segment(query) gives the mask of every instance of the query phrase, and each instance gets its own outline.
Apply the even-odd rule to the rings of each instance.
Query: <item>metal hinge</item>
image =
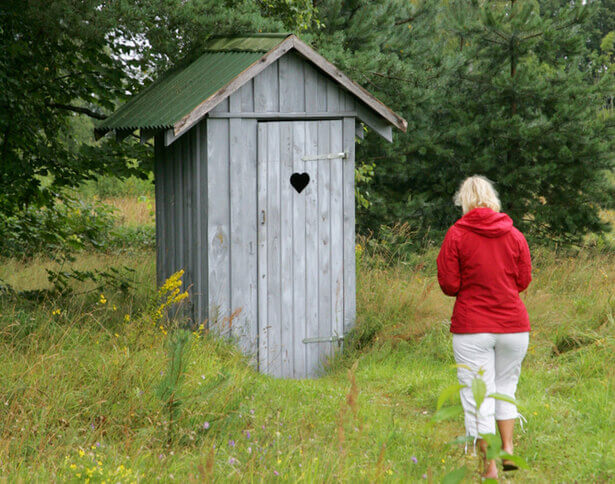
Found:
[[[340,152],[338,153],[332,153],[321,155],[307,156],[301,157],[302,161],[312,161],[324,159],[324,160],[331,159],[341,158],[344,159],[348,158],[348,153],[346,152]]]
[[[301,341],[305,344],[310,343],[320,343],[335,342],[340,343],[342,342],[344,338],[343,336],[339,336],[335,331],[332,336],[328,337],[317,337],[305,338]]]

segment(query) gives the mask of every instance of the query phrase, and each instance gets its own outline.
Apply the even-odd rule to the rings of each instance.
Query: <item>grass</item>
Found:
[[[156,390],[167,369],[166,336],[150,322],[153,293],[154,253],[148,251],[135,255],[83,255],[78,262],[83,268],[137,261],[138,293],[128,297],[107,293],[103,305],[98,294],[86,294],[70,299],[33,305],[23,301],[4,299],[0,311],[0,473],[6,481],[83,481],[89,469],[98,481],[204,480],[297,481],[439,481],[446,472],[467,462],[475,469],[474,457],[447,443],[464,432],[461,418],[429,426],[439,392],[455,380],[447,322],[453,301],[440,293],[435,281],[434,252],[427,253],[413,264],[383,268],[363,254],[359,260],[357,326],[364,338],[354,340],[362,349],[351,351],[332,363],[328,373],[320,379],[299,381],[277,380],[255,373],[231,344],[206,334],[192,343],[179,421],[175,422],[173,442],[168,442],[169,423]],[[525,432],[516,432],[516,451],[527,459],[532,469],[505,479],[514,482],[605,482],[615,478],[614,402],[615,364],[614,311],[615,255],[582,253],[571,259],[540,249],[534,252],[536,278],[523,298],[532,316],[533,332],[517,395],[528,421]],[[23,266],[11,260],[2,266],[0,276],[17,288],[31,288],[43,282],[40,259]],[[358,362],[353,376],[352,363]]]
[[[154,225],[155,221],[154,216],[155,202],[153,196],[142,195],[138,197],[123,196],[104,198],[101,200],[103,204],[108,205],[114,208],[119,216],[119,225],[127,227],[140,227],[150,225]]]
[[[466,482],[478,481],[476,457],[449,442],[464,433],[462,417],[430,425],[440,391],[456,381],[448,327],[453,301],[438,290],[435,268],[436,249],[394,263],[361,249],[358,253],[357,329],[344,354],[332,361],[323,377],[312,380],[278,380],[256,373],[230,342],[199,331],[192,339],[183,384],[176,387],[179,416],[172,422],[160,394],[161,383],[169,376],[169,338],[152,319],[156,308],[154,252],[150,250],[80,254],[75,265],[81,270],[126,265],[135,269],[136,292],[128,295],[92,292],[88,286],[77,287],[79,295],[35,303],[5,295],[0,301],[0,482],[145,482],[160,481],[339,482],[439,482],[446,473],[465,464],[472,470]],[[573,255],[540,248],[533,249],[534,280],[523,296],[534,327],[517,394],[527,423],[523,432],[516,428],[516,452],[527,460],[531,468],[501,479],[512,482],[608,482],[615,479],[615,253],[596,244]],[[0,261],[0,279],[20,291],[47,287],[45,267],[58,268],[41,256],[29,262]],[[151,209],[144,198],[140,201],[120,194],[114,203],[124,215],[123,226],[137,227],[151,220]]]

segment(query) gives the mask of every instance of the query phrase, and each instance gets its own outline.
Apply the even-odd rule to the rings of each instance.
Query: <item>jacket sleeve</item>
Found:
[[[441,288],[444,293],[449,296],[456,296],[459,291],[461,282],[460,271],[460,266],[456,241],[453,235],[453,230],[451,227],[448,231],[442,244],[437,260],[437,265],[438,281]]]
[[[525,238],[519,231],[519,241],[520,251],[517,262],[517,272],[516,283],[518,291],[521,292],[525,290],[529,285],[532,279],[531,271],[532,273],[531,257],[529,247]]]

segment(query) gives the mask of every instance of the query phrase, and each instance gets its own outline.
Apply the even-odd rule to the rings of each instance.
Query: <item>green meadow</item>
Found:
[[[403,258],[381,248],[375,241],[360,237],[358,247],[358,322],[342,353],[324,369],[322,378],[310,380],[280,380],[257,374],[232,343],[200,329],[190,334],[172,366],[172,341],[179,333],[155,316],[160,303],[155,286],[155,254],[150,247],[81,252],[72,266],[82,270],[126,266],[132,268],[132,289],[126,294],[112,289],[100,291],[87,282],[77,282],[70,296],[23,297],[5,290],[0,303],[0,482],[277,482],[440,482],[448,472],[466,465],[465,483],[480,481],[477,458],[461,444],[451,442],[464,433],[462,415],[432,423],[439,394],[456,380],[448,322],[454,301],[440,293],[436,278],[436,247]],[[615,253],[603,244],[590,243],[575,252],[533,247],[534,280],[523,297],[532,320],[531,344],[523,366],[517,397],[527,423],[516,427],[515,452],[527,461],[529,469],[499,475],[502,482],[609,482],[615,478]],[[40,255],[27,261],[4,259],[0,265],[0,279],[16,291],[34,291],[48,286],[46,268],[58,268],[56,263]],[[118,223],[125,228],[151,224],[151,201],[117,198],[110,202],[120,209]],[[446,405],[458,405],[458,396]]]

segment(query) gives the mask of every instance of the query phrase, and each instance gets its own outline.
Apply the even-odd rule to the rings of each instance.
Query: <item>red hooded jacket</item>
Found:
[[[437,259],[438,279],[440,286],[445,294],[456,297],[450,328],[451,333],[506,333],[525,332],[530,330],[529,316],[518,292],[525,290],[531,281],[531,262],[528,244],[521,232],[515,228],[509,216],[484,207],[480,207],[470,211],[455,223],[447,232]]]

